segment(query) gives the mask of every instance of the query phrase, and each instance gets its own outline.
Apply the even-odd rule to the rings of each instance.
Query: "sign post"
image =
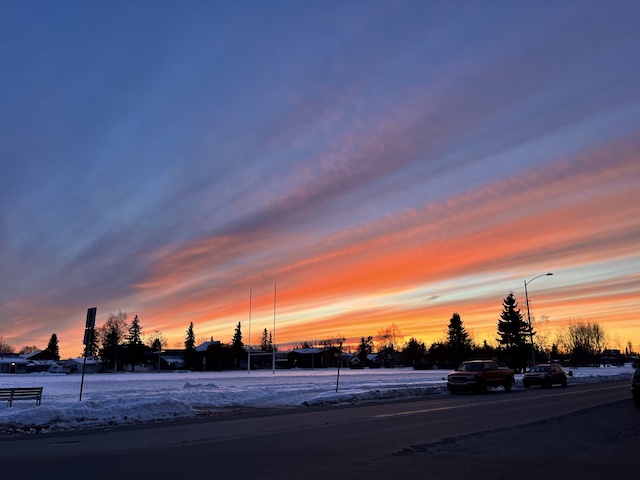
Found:
[[[95,319],[96,317],[97,307],[88,308],[87,315],[84,335],[83,344],[85,345],[83,366],[80,390],[79,401],[83,400],[82,399],[82,395],[86,363],[87,356],[93,342],[94,336]]]
[[[340,340],[339,347],[339,351],[336,355],[338,356],[338,367],[337,371],[336,388],[336,393],[338,393],[339,383],[339,379],[341,362],[342,344],[342,340]]]

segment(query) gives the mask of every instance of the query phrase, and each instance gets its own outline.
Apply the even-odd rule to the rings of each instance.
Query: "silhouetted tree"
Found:
[[[20,349],[18,353],[21,354],[28,354],[33,353],[39,350],[40,349],[36,346],[34,345],[32,346],[25,346],[21,349]]]
[[[449,350],[449,356],[452,363],[457,364],[468,359],[471,353],[472,343],[468,334],[458,313],[453,313],[448,326],[447,340],[446,344]]]
[[[385,367],[395,367],[396,359],[396,354],[398,350],[398,339],[402,336],[399,328],[394,322],[391,325],[383,329],[378,332],[378,353],[382,355]]]
[[[141,326],[137,315],[136,314],[128,329],[127,344],[127,353],[128,361],[131,365],[133,373],[135,366],[144,362],[145,358],[145,347],[142,341],[142,326]]]
[[[236,327],[232,338],[231,345],[234,356],[236,368],[240,368],[240,363],[246,352],[245,353],[244,345],[242,341],[241,322],[238,322]]]
[[[405,345],[401,353],[402,362],[406,365],[411,364],[414,369],[420,369],[426,367],[426,361],[427,349],[425,344],[412,337]]]
[[[263,331],[261,339],[260,348],[262,351],[269,352],[273,352],[273,348],[272,337],[271,332],[268,332],[266,328]]]
[[[361,337],[361,341],[357,349],[357,358],[363,365],[367,363],[367,356],[373,352],[374,347],[372,335],[367,337]]]
[[[15,351],[13,347],[7,343],[4,342],[2,337],[0,335],[0,353],[11,354]]]
[[[184,344],[185,350],[185,361],[187,369],[193,369],[197,367],[196,365],[198,357],[196,349],[194,327],[193,322],[191,322],[186,332],[185,340]]]
[[[504,347],[505,354],[515,370],[519,372],[524,370],[526,363],[526,358],[529,347],[527,340],[529,333],[528,325],[524,320],[512,291],[503,301],[503,310],[499,318],[497,329],[499,337],[497,340],[500,345]]]
[[[584,322],[579,320],[571,322],[558,333],[559,340],[563,347],[571,356],[572,363],[576,366],[586,365],[591,366],[599,366],[602,352],[606,346],[607,336],[605,330],[597,323]]]
[[[60,359],[58,341],[57,336],[54,332],[51,337],[48,344],[47,348],[45,350],[49,359],[58,361]]]
[[[432,343],[428,349],[429,353],[429,357],[432,364],[437,365],[441,368],[454,368],[459,365],[453,363],[450,357],[450,350],[447,344],[441,341],[437,341]]]
[[[100,358],[106,363],[113,366],[115,372],[118,368],[120,346],[125,338],[125,333],[128,329],[128,325],[126,321],[129,315],[125,312],[119,311],[118,315],[111,313],[103,326],[99,328],[99,333],[102,344],[100,351]]]
[[[99,355],[100,349],[99,343],[101,335],[100,329],[95,327],[90,330],[88,344],[86,344],[80,356],[95,357]]]
[[[146,337],[146,343],[150,348],[153,355],[153,363],[158,370],[160,369],[160,359],[163,349],[167,346],[168,342],[163,335],[159,330],[155,330],[154,332]]]

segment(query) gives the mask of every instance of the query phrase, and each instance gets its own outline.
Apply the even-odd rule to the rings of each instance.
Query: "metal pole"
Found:
[[[271,345],[273,357],[272,358],[272,374],[275,374],[275,368],[276,352],[275,343],[276,321],[276,284],[274,284],[274,315],[273,326],[272,345]]]
[[[341,361],[342,346],[342,342],[341,340],[339,345],[338,362],[337,376],[336,385],[336,393],[338,393],[339,384],[339,380]]]
[[[535,352],[535,348],[534,344],[532,327],[530,313],[529,305],[527,288],[527,284],[526,279],[524,283],[525,287],[525,292],[527,311],[528,323],[531,345],[532,361],[532,365],[536,364]]]
[[[250,371],[250,353],[251,349],[250,340],[251,325],[252,307],[252,289],[250,289],[250,303],[249,322],[248,343],[248,349],[247,347],[248,357],[248,368],[247,372],[249,375]]]
[[[529,284],[534,280],[543,276],[549,276],[554,274],[548,271],[548,273],[539,275],[533,278],[527,282],[526,280],[524,281],[525,291],[526,304],[527,308],[527,314],[529,330],[531,344],[532,358],[533,365],[537,364],[536,363],[535,353],[535,349],[533,337],[533,332],[531,320],[529,304],[527,286]]]

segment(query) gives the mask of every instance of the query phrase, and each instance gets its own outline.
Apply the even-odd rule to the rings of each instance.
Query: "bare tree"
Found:
[[[145,344],[151,347],[152,351],[156,353],[160,351],[168,345],[168,342],[160,330],[156,330],[151,334],[147,335]]]
[[[21,354],[28,354],[33,353],[39,350],[39,349],[37,346],[33,345],[31,346],[25,346],[21,349],[20,349],[18,353]]]
[[[399,347],[398,343],[404,339],[404,338],[399,327],[393,322],[387,328],[381,329],[378,333],[377,340],[378,344],[377,348],[379,352],[386,349],[394,351],[398,351]]]
[[[108,318],[104,325],[98,329],[100,340],[101,338],[102,346],[100,353],[102,360],[113,365],[115,371],[117,371],[119,361],[118,356],[119,350],[125,339],[129,327],[127,323],[128,313],[120,311],[116,314],[110,313]]]
[[[558,342],[566,352],[570,354],[575,365],[588,365],[599,366],[602,352],[606,347],[607,341],[607,335],[604,329],[597,323],[586,322],[579,320],[574,320],[558,332]]]
[[[338,334],[336,336],[332,337],[328,337],[321,341],[320,340],[320,345],[326,348],[330,348],[332,347],[341,345],[346,339],[342,335]]]
[[[11,354],[15,352],[14,348],[10,345],[4,342],[2,337],[0,335],[0,353],[7,354]]]

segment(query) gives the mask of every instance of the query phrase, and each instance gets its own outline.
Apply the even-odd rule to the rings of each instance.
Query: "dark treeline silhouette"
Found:
[[[610,361],[611,353],[620,350],[607,350],[607,334],[599,324],[575,320],[557,332],[556,341],[548,348],[533,341],[537,336],[534,326],[525,321],[512,291],[502,300],[502,309],[497,318],[495,343],[485,340],[478,345],[467,331],[460,314],[454,311],[445,329],[446,337],[427,346],[421,340],[413,337],[400,345],[401,332],[395,323],[380,331],[377,336],[367,335],[350,345],[345,345],[346,339],[340,335],[322,340],[304,341],[290,351],[280,352],[272,340],[272,333],[265,328],[262,333],[259,346],[255,348],[244,345],[241,322],[237,323],[228,344],[210,339],[197,345],[194,324],[190,323],[185,333],[184,348],[167,349],[167,340],[159,330],[143,338],[143,327],[137,314],[129,324],[127,312],[111,313],[103,325],[95,329],[83,354],[99,359],[103,372],[158,370],[177,370],[216,371],[247,368],[247,362],[251,360],[251,368],[333,367],[340,365],[355,368],[372,368],[406,366],[416,369],[439,368],[454,368],[464,361],[472,359],[494,359],[522,373],[532,362],[534,350],[537,363],[556,361],[573,366],[596,366]],[[59,361],[58,337],[54,332],[45,350],[40,351],[35,345],[22,347],[20,354],[38,353],[38,359]],[[628,361],[638,361],[632,343],[628,342],[626,349],[616,357]],[[3,341],[0,335],[0,354],[17,355],[14,348]]]

